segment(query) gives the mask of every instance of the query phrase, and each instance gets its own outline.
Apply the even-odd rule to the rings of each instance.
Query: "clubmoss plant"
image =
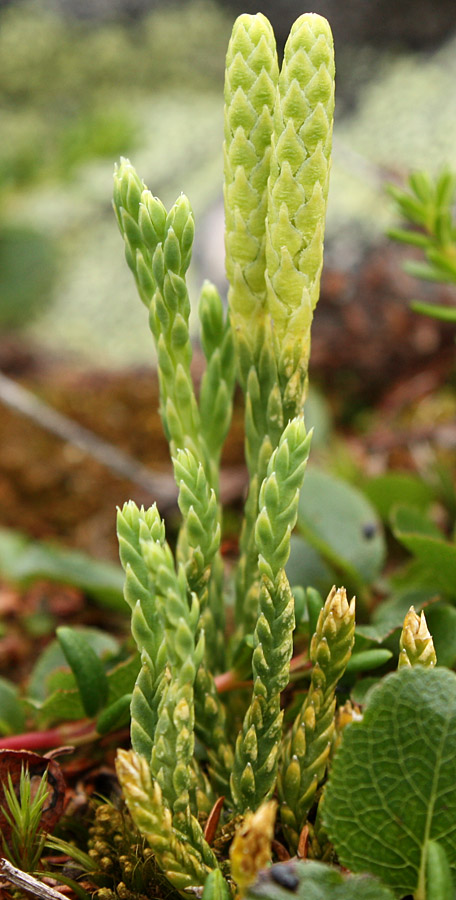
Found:
[[[163,872],[176,889],[226,897],[234,880],[243,891],[260,865],[252,829],[255,822],[268,823],[260,855],[264,864],[269,859],[276,807],[272,798],[278,786],[285,837],[293,851],[325,774],[334,728],[335,688],[349,658],[353,642],[354,602],[348,603],[343,589],[333,590],[322,609],[310,650],[312,673],[310,689],[290,732],[284,728],[281,696],[288,685],[295,623],[294,599],[285,571],[310,444],[303,417],[312,317],[318,299],[330,162],[334,88],[334,63],[331,32],[325,18],[305,13],[293,24],[279,73],[273,30],[265,16],[241,15],[235,23],[227,55],[225,91],[225,169],[226,267],[230,285],[228,316],[213,285],[204,284],[199,305],[201,344],[207,361],[198,396],[190,374],[189,301],[186,282],[194,229],[190,204],[183,194],[169,211],[152,195],[126,159],[115,171],[114,204],[128,262],[147,310],[158,358],[161,414],[173,461],[182,519],[174,558],[166,539],[165,528],[155,504],[149,511],[128,502],[118,514],[120,554],[125,573],[125,598],[132,611],[132,630],[143,662],[131,702],[132,751],[118,751],[117,771],[133,821],[148,841]],[[235,577],[235,627],[226,643],[223,609],[232,592],[224,577],[220,551],[219,463],[222,445],[228,429],[236,374],[245,396],[245,440],[249,485]],[[251,680],[252,689],[233,701],[233,692],[219,693],[217,673],[229,668],[228,681]],[[232,869],[216,835],[215,813],[220,817],[220,838],[246,818],[232,849]]]
[[[404,190],[394,185],[389,185],[389,192],[395,201],[398,211],[408,227],[393,228],[388,231],[388,235],[395,240],[418,248],[424,253],[426,261],[407,260],[404,266],[405,270],[413,276],[428,281],[446,284],[456,284],[456,225],[454,213],[454,207],[456,192],[456,174],[446,169],[433,179],[426,171],[415,171],[408,177],[408,190]],[[418,312],[449,322],[456,322],[456,311],[453,305],[446,306],[418,301],[411,301],[411,308]]]

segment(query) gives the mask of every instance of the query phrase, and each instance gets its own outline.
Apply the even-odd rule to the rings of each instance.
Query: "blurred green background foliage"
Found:
[[[223,291],[223,221],[221,203],[223,84],[224,59],[235,10],[214,0],[189,0],[183,3],[107,3],[96,18],[99,5],[52,0],[15,0],[0,7],[0,249],[0,330],[22,334],[26,340],[82,366],[95,363],[118,367],[152,360],[144,310],[138,308],[110,206],[113,162],[121,155],[130,156],[152,190],[169,205],[183,189],[194,207],[197,231],[191,288],[195,300],[203,277],[214,279]],[[383,187],[391,176],[403,179],[413,167],[435,171],[452,161],[456,139],[456,57],[454,36],[433,47],[411,51],[398,32],[379,48],[356,31],[351,42],[335,15],[338,68],[338,115],[328,218],[327,261],[338,266],[355,266],[363,247],[379,239],[396,215]],[[270,14],[277,32],[293,11],[280,2]],[[313,8],[327,14],[319,0]]]
[[[169,179],[171,193],[177,192],[196,156],[204,165],[216,149],[210,138],[213,109],[218,107],[217,124],[220,128],[225,49],[230,31],[230,17],[208,0],[196,0],[183,7],[158,8],[134,21],[94,21],[67,17],[47,2],[16,2],[0,10],[0,127],[4,138],[0,146],[0,327],[6,331],[32,328],[31,336],[55,349],[59,347],[73,349],[87,359],[98,351],[105,320],[115,328],[115,320],[106,308],[98,315],[96,302],[120,292],[114,288],[118,276],[102,278],[122,255],[110,210],[111,176],[114,159],[155,146],[146,170],[158,192]],[[121,290],[131,286],[121,277]]]

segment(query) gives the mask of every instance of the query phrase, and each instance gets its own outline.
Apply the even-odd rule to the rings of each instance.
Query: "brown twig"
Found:
[[[248,687],[252,685],[252,681],[242,681],[238,680],[237,673],[231,670],[229,670],[214,677],[214,680],[218,693],[223,693],[238,688]]]
[[[0,372],[0,402],[34,421],[41,427],[84,452],[118,475],[138,485],[156,500],[162,512],[175,506],[177,501],[177,487],[173,476],[169,474],[153,472],[132,456],[60,412],[38,397],[31,391]],[[224,470],[221,474],[221,497],[224,502],[230,502],[240,496],[246,480],[245,471],[241,466]]]
[[[33,894],[41,900],[69,900],[63,894],[37,880],[32,876],[16,868],[4,858],[0,858],[0,872],[6,877],[7,881],[23,891]]]
[[[73,420],[59,412],[32,392],[0,372],[0,400],[6,405],[33,420],[41,427],[80,449],[117,474],[135,483],[152,495],[161,504],[174,505],[177,497],[177,488],[173,477],[165,473],[156,474],[143,465],[139,461]]]

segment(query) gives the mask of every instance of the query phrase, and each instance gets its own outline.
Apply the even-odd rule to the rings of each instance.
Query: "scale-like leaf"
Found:
[[[344,875],[334,867],[317,862],[292,861],[287,863],[278,863],[261,872],[257,880],[248,890],[244,900],[290,900],[290,895],[299,900],[394,900],[390,890],[369,875]]]
[[[424,890],[427,848],[430,841],[438,841],[444,850],[454,877],[456,873],[456,787],[454,753],[456,738],[456,675],[448,670],[416,667],[402,669],[386,678],[370,695],[363,721],[348,726],[335,760],[324,798],[324,821],[342,864],[356,872],[367,871],[379,877],[400,897],[411,893],[425,897]]]

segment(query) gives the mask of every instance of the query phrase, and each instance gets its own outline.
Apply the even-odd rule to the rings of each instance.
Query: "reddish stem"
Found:
[[[8,736],[0,739],[0,749],[46,750],[67,743],[74,745],[83,744],[99,737],[91,721],[80,720],[73,723],[68,723],[52,729],[27,732],[23,734]]]
[[[251,685],[253,681],[239,681],[236,672],[232,670],[229,670],[214,677],[214,680],[218,693],[223,693],[238,688],[247,687]],[[290,663],[290,671],[293,672],[299,669],[305,669],[312,668],[312,663],[308,659],[307,653],[301,653],[294,657]]]
[[[308,669],[312,668],[312,662],[308,658],[308,652],[303,652],[292,658],[290,664],[290,671],[293,672],[299,669]]]
[[[222,693],[237,688],[247,687],[253,683],[250,681],[239,681],[235,671],[229,670],[214,677],[214,680],[218,693]]]

